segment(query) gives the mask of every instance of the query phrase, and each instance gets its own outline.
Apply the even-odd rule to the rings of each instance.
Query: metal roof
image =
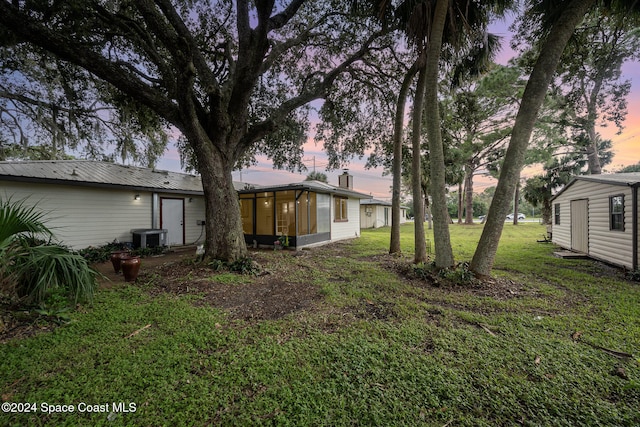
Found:
[[[392,203],[387,201],[383,201],[378,199],[372,199],[368,200],[365,200],[361,202],[361,204],[372,205],[392,206]]]
[[[246,194],[264,192],[295,190],[309,190],[321,193],[327,193],[334,194],[361,199],[371,199],[372,196],[352,190],[346,188],[334,186],[320,181],[310,180],[296,183],[281,185],[260,186],[256,185],[252,186],[247,186],[239,191],[240,194]]]
[[[64,184],[71,185],[117,188],[191,194],[203,194],[201,178],[195,175],[103,162],[87,160],[56,160],[54,161],[20,161],[0,162],[0,180]],[[246,184],[234,182],[234,186],[237,190],[243,188]]]
[[[609,174],[587,175],[583,175],[575,176],[570,182],[551,198],[552,201],[554,199],[564,192],[577,181],[585,181],[611,185],[623,186],[640,187],[640,172],[632,172],[630,173],[617,173]]]
[[[373,198],[369,200],[362,200],[361,203],[363,205],[373,205],[388,206],[392,206],[392,202],[385,201]],[[403,205],[399,206],[403,209],[408,209],[408,207]]]

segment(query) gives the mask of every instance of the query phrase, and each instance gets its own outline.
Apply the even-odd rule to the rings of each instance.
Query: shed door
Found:
[[[579,252],[588,253],[588,199],[578,200],[571,201],[570,209],[571,219],[571,249]]]
[[[161,228],[166,229],[167,231],[167,245],[184,245],[184,199],[161,198]]]

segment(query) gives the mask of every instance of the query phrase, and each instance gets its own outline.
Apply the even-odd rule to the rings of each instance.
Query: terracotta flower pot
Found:
[[[140,258],[136,256],[123,257],[121,260],[121,266],[124,276],[126,282],[132,282],[136,280],[138,275],[141,263]]]
[[[115,251],[111,252],[110,260],[111,260],[115,273],[119,273],[121,269],[121,259],[124,257],[129,257],[129,251],[127,250],[117,250],[119,251]]]

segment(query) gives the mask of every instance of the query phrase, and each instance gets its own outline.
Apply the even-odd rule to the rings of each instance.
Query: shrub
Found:
[[[475,275],[469,269],[469,265],[466,261],[458,264],[452,269],[445,269],[440,271],[440,276],[444,278],[452,284],[457,285],[463,286],[467,286],[474,285],[476,281]]]
[[[104,245],[96,247],[92,246],[79,250],[78,253],[84,257],[89,263],[99,263],[109,261],[112,251],[130,249],[127,244],[118,242],[111,242]],[[166,251],[166,247],[162,246],[156,247],[139,248],[131,250],[131,255],[143,257],[162,254]]]
[[[229,270],[242,274],[250,274],[255,275],[259,274],[261,269],[258,263],[254,262],[251,258],[247,257],[239,259],[228,264]]]
[[[15,201],[9,200],[0,200],[0,283],[2,290],[20,298],[27,303],[42,303],[51,292],[64,290],[68,298],[76,302],[83,300],[91,301],[96,287],[96,277],[98,273],[91,269],[86,261],[81,255],[73,253],[63,246],[49,243],[54,236],[44,223],[44,213],[36,210],[36,206],[28,207],[24,205],[25,200]],[[47,237],[49,241],[39,240],[41,236]]]
[[[118,242],[114,242],[110,243],[106,243],[105,245],[96,247],[92,246],[79,250],[78,253],[84,257],[89,263],[99,263],[104,262],[109,260],[112,252],[118,250],[122,250],[127,249],[126,245]]]
[[[640,269],[635,269],[637,270],[628,271],[627,273],[627,277],[629,280],[636,281],[640,281]]]

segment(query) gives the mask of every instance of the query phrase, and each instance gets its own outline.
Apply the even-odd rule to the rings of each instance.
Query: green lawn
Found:
[[[35,403],[30,414],[0,413],[0,425],[110,426],[273,425],[540,426],[638,426],[640,421],[640,284],[625,280],[624,274],[588,260],[563,260],[552,257],[553,245],[535,243],[546,230],[536,223],[506,225],[493,272],[502,281],[513,280],[515,293],[495,296],[458,288],[441,288],[403,279],[380,264],[385,263],[389,229],[363,231],[362,237],[342,246],[342,257],[325,256],[331,252],[318,247],[303,257],[287,257],[288,262],[301,264],[290,277],[319,288],[324,299],[315,309],[291,314],[279,320],[252,322],[231,320],[224,311],[198,305],[198,296],[150,295],[148,284],[124,285],[98,292],[94,305],[72,313],[72,322],[53,331],[0,345],[0,390],[3,401]],[[483,226],[451,226],[453,247],[458,261],[470,260]],[[44,404],[74,405],[75,412],[43,414]],[[403,251],[412,255],[412,224],[403,226]],[[210,283],[236,283],[227,272]],[[619,359],[603,349],[634,354],[633,358]],[[114,412],[113,402],[123,402],[123,407],[136,412]],[[273,252],[265,255],[280,263],[284,254]],[[82,404],[96,405],[92,414]],[[124,337],[150,324],[133,337]],[[571,338],[576,331],[582,335],[578,341]]]

